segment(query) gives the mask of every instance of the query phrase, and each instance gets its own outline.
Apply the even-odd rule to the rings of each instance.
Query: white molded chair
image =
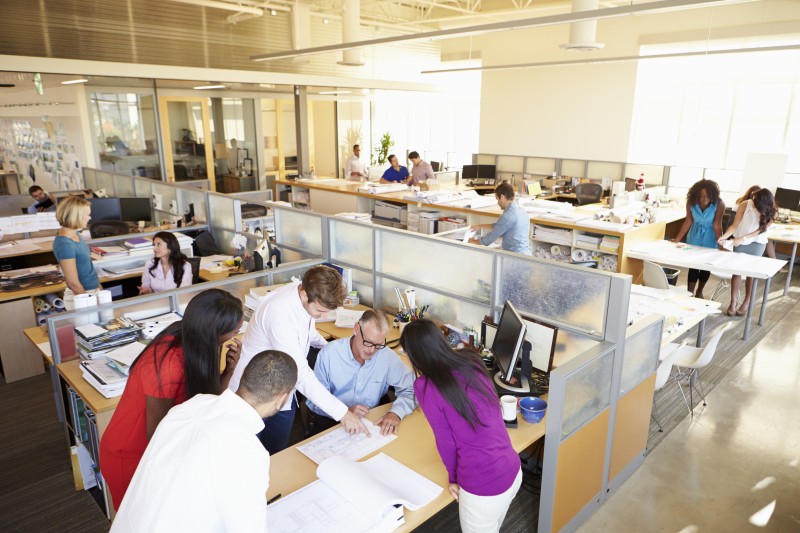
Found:
[[[675,381],[681,393],[688,409],[689,405],[684,392],[677,379],[671,379],[672,368],[676,359],[680,354],[677,349],[665,354],[665,356],[660,363],[656,371],[655,392],[660,390],[666,386],[670,381]],[[659,428],[660,433],[664,431],[659,421],[658,411],[655,396],[654,396],[651,416]]]
[[[645,286],[665,290],[669,290],[670,288],[666,275],[662,267],[655,263],[644,260],[644,266],[643,281]]]
[[[724,327],[711,338],[704,348],[693,347],[685,345],[681,345],[666,356],[671,360],[673,365],[680,368],[689,370],[689,372],[680,372],[678,378],[687,378],[690,395],[688,406],[691,415],[693,412],[693,389],[696,388],[703,401],[703,405],[707,405],[704,393],[700,379],[700,370],[708,365],[711,361],[716,352],[719,343],[722,336],[731,324],[727,323]],[[670,344],[666,348],[675,346],[675,344]]]

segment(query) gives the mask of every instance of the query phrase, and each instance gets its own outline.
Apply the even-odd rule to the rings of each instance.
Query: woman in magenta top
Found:
[[[459,502],[459,518],[462,531],[466,533],[499,531],[511,501],[520,487],[522,478],[520,460],[512,445],[502,418],[500,402],[479,355],[471,350],[452,350],[437,326],[430,320],[424,319],[411,322],[405,327],[400,342],[418,376],[414,385],[416,397],[434,433],[437,448],[448,473],[450,494]]]

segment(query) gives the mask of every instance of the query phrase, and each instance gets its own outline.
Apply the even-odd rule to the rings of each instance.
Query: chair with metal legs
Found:
[[[686,404],[688,409],[689,404],[683,389],[677,379],[671,377],[674,362],[679,354],[678,349],[667,354],[664,359],[660,362],[656,372],[655,393],[662,389],[671,381],[676,382]],[[655,396],[654,396],[651,416],[659,428],[659,432],[664,432],[660,423],[658,410]]]
[[[700,378],[700,370],[708,365],[712,359],[722,336],[731,324],[727,323],[722,329],[713,336],[704,348],[700,348],[683,345],[676,349],[669,357],[674,357],[673,364],[680,369],[686,369],[690,372],[680,372],[678,379],[686,378],[690,394],[688,407],[691,415],[693,415],[693,392],[696,388],[702,399],[703,405],[707,405],[705,395]]]

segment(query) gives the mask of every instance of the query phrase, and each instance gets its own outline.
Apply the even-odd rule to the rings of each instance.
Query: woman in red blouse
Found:
[[[199,293],[189,302],[182,320],[172,324],[156,337],[131,366],[130,375],[121,399],[101,440],[100,449],[100,466],[103,477],[110,491],[114,507],[118,508],[148,443],[159,423],[172,406],[179,404],[198,394],[218,394],[226,389],[239,357],[241,343],[237,338],[227,352],[225,370],[220,374],[220,350],[222,345],[236,335],[242,325],[243,313],[241,301],[229,293],[218,289],[211,289]]]

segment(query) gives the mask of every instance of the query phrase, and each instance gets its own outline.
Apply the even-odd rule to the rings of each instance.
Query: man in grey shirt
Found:
[[[432,166],[427,162],[423,161],[417,151],[411,151],[408,156],[413,165],[411,171],[411,180],[409,180],[409,185],[417,185],[430,179],[434,179],[434,176]]]
[[[499,206],[504,211],[495,224],[480,224],[472,226],[473,231],[485,230],[489,232],[479,239],[473,239],[471,242],[489,245],[502,236],[502,249],[508,251],[529,255],[532,255],[530,244],[530,218],[524,209],[514,202],[515,191],[509,182],[504,181],[495,187],[495,196]]]

